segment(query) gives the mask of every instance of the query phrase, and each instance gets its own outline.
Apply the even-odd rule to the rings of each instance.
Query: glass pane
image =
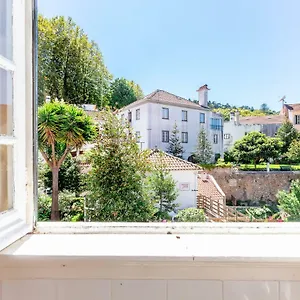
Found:
[[[13,85],[11,72],[6,70],[0,69],[0,135],[12,135],[13,133],[13,125],[12,104],[12,85]]]
[[[0,212],[7,210],[12,207],[13,191],[13,174],[12,169],[13,165],[12,156],[12,146],[4,145],[0,145]]]
[[[0,0],[0,55],[1,55],[9,59],[12,59],[12,0]]]

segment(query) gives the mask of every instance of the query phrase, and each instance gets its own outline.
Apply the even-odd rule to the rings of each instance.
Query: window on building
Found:
[[[140,131],[136,131],[136,141],[139,142],[140,142],[141,134],[140,136]]]
[[[168,143],[169,141],[169,131],[162,131],[162,142]]]
[[[224,134],[224,139],[230,139],[231,135],[229,134]]]
[[[205,123],[205,113],[200,113],[200,123]]]
[[[214,144],[218,144],[218,136],[219,135],[215,134],[213,136],[213,142]]]
[[[222,119],[216,118],[211,118],[211,126],[210,124],[211,129],[216,130],[221,130],[222,128]]]
[[[130,110],[128,113],[128,122],[131,122],[132,120],[132,113]]]
[[[182,132],[182,143],[188,143],[188,132]]]
[[[182,110],[182,121],[188,121],[188,112],[186,110]]]
[[[162,119],[169,119],[169,108],[162,108]]]
[[[136,109],[136,120],[140,120],[140,109]]]
[[[300,115],[295,115],[295,124],[298,125],[300,124]]]
[[[31,47],[32,43],[31,36],[32,29],[31,18],[31,10],[32,1],[10,1],[0,0],[0,37],[0,250],[32,230],[33,226],[33,209],[29,209],[28,205],[33,205],[33,189],[31,189],[33,182],[32,159],[33,151],[32,146],[33,142],[32,137],[32,114],[33,110],[32,105],[32,60]],[[31,160],[31,164],[26,164],[29,157]]]

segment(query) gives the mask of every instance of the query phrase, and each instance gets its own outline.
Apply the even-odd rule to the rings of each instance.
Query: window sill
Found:
[[[76,223],[39,223],[35,233],[27,235],[0,252],[0,278],[11,278],[46,277],[51,273],[53,277],[69,278],[100,277],[107,278],[108,274],[113,278],[121,277],[148,278],[173,278],[231,279],[248,280],[255,273],[261,280],[270,279],[281,279],[291,280],[293,275],[292,268],[297,269],[300,277],[300,253],[295,243],[300,236],[300,224],[185,224],[160,224]],[[226,270],[237,268],[237,272],[230,272],[230,278]],[[81,272],[74,272],[74,268],[79,268]],[[258,272],[257,267],[265,271]]]

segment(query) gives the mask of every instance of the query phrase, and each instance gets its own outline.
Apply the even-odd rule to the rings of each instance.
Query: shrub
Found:
[[[273,216],[274,214],[278,212],[278,209],[275,210],[275,209],[269,206],[265,206],[261,207],[246,207],[238,210],[252,219],[257,219],[264,220],[268,218]]]
[[[279,209],[287,215],[287,221],[299,221],[300,219],[300,181],[298,180],[294,180],[291,185],[290,192],[284,191],[279,191],[277,195],[279,205]]]
[[[176,220],[179,222],[205,222],[206,220],[206,218],[203,209],[193,208],[194,207],[185,209],[179,211],[176,217]]]
[[[59,195],[60,212],[60,217],[62,221],[84,221],[84,199],[81,197],[77,197],[72,193],[62,193],[62,191]],[[51,195],[48,195],[41,193],[38,198],[38,221],[49,221],[51,217],[51,208],[52,200]]]

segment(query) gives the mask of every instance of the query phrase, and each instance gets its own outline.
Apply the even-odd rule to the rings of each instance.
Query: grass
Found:
[[[267,165],[265,164],[261,164],[257,165],[256,164],[256,169],[255,168],[255,166],[252,164],[241,164],[239,167],[240,170],[257,170],[266,170],[267,169]],[[280,164],[270,164],[270,170],[280,170],[281,165],[282,166],[287,167],[291,167],[292,170],[300,170],[300,165],[296,165]]]

